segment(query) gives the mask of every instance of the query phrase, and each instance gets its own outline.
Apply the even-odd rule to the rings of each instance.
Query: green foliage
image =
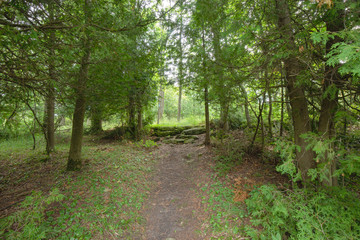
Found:
[[[158,146],[157,143],[151,140],[148,139],[144,141],[140,141],[134,144],[138,147],[143,147],[147,149],[150,149]]]
[[[283,163],[277,166],[276,170],[283,174],[286,174],[290,176],[293,182],[295,182],[301,179],[301,175],[296,166],[295,159],[295,157],[296,151],[300,151],[300,147],[294,144],[293,142],[281,140],[279,140],[275,142],[275,147],[274,151],[279,152],[280,156],[283,161]]]
[[[51,204],[55,202],[60,202],[64,199],[64,195],[60,193],[59,189],[55,188],[50,192],[48,196],[44,196],[41,191],[35,191],[22,202],[20,206],[20,210],[16,212],[10,216],[1,220],[1,224],[0,225],[2,230],[0,234],[4,236],[8,239],[46,239],[47,234],[53,230],[48,225],[44,224],[45,216],[45,211],[47,207]]]
[[[228,137],[228,138],[222,141],[217,145],[215,150],[216,154],[216,163],[214,168],[218,173],[221,177],[225,175],[238,164],[241,164],[243,155],[244,155],[244,147],[243,143],[237,140],[236,140],[231,136]]]
[[[263,226],[262,230],[258,231],[250,227],[247,228],[247,233],[254,239],[275,239],[277,240],[286,239],[359,239],[360,237],[360,207],[360,201],[353,193],[343,189],[333,188],[331,191],[323,189],[317,191],[301,189],[290,191],[282,192],[272,185],[265,185],[250,192],[251,197],[246,202],[249,213],[252,218],[252,224],[255,226]]]
[[[234,202],[233,198],[234,196],[233,190],[218,180],[212,184],[204,184],[201,189],[205,194],[201,193],[202,197],[202,202],[205,208],[205,211],[209,213],[209,217],[206,222],[207,228],[205,229],[206,233],[210,233],[218,237],[213,239],[237,239],[244,234],[244,226],[239,223],[246,214],[242,206],[238,203]]]

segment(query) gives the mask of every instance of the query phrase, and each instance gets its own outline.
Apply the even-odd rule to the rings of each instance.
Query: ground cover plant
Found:
[[[154,161],[152,156],[132,144],[125,144],[111,143],[95,145],[90,138],[84,147],[84,157],[86,161],[86,166],[81,173],[67,174],[63,171],[65,146],[59,146],[52,163],[43,163],[38,155],[31,161],[39,161],[44,167],[32,164],[30,168],[25,167],[29,152],[21,145],[16,148],[6,150],[2,149],[2,171],[7,170],[7,165],[17,162],[19,170],[31,171],[35,168],[41,168],[39,172],[26,178],[17,176],[10,176],[2,187],[2,203],[7,204],[11,203],[6,197],[11,197],[11,201],[18,201],[19,195],[17,190],[21,190],[21,185],[44,178],[48,173],[53,177],[42,182],[40,186],[36,184],[32,185],[30,189],[25,189],[28,195],[20,205],[13,210],[17,210],[1,220],[2,231],[1,235],[7,239],[69,239],[73,238],[84,239],[123,238],[131,239],[136,236],[141,235],[141,226],[144,222],[144,218],[140,214],[144,201],[148,195],[150,187],[149,177],[153,171]],[[14,150],[24,152],[21,156],[12,154]],[[16,184],[8,186],[6,182],[10,183],[17,180]],[[2,210],[2,215],[7,213]],[[3,176],[8,173],[2,172]],[[44,174],[44,170],[49,172]]]

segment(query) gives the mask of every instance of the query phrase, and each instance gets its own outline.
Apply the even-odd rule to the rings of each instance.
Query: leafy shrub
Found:
[[[246,233],[254,239],[346,239],[360,239],[360,200],[352,193],[344,189],[336,188],[329,190],[321,190],[317,191],[301,189],[290,191],[282,192],[272,185],[265,185],[250,192],[251,197],[246,202],[249,213],[252,218],[252,224],[263,228],[260,232],[248,226]]]
[[[134,144],[138,147],[143,147],[147,149],[154,148],[152,147],[156,147],[158,146],[157,143],[153,141],[148,139],[149,140],[141,141],[140,141]]]
[[[231,113],[229,115],[229,125],[230,129],[242,129],[247,127],[246,120],[245,122],[245,118],[239,111],[235,111],[237,112]]]
[[[55,202],[61,202],[65,196],[59,193],[59,189],[55,188],[56,189],[52,190],[48,196],[44,196],[41,191],[35,191],[29,196],[21,203],[21,210],[20,210],[9,216],[7,218],[1,219],[0,224],[1,229],[0,234],[1,235],[6,237],[6,239],[46,239],[46,233],[51,232],[51,228],[43,224],[45,219],[45,213],[46,207]]]
[[[308,174],[312,181],[323,180],[329,178],[329,170],[328,165],[333,161],[340,163],[338,170],[335,172],[335,176],[356,174],[360,176],[360,161],[359,152],[355,149],[347,148],[346,150],[342,144],[336,144],[336,139],[322,139],[322,137],[314,133],[308,133],[301,136],[308,142],[307,149],[313,150],[315,154],[316,168],[309,169]],[[294,182],[302,179],[299,171],[296,166],[295,159],[295,155],[296,151],[300,151],[300,147],[289,141],[284,141],[280,140],[276,142],[275,152],[276,150],[279,154],[283,161],[283,163],[277,167],[277,171],[289,175]]]

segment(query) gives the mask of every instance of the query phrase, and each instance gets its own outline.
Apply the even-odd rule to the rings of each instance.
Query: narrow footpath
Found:
[[[202,145],[203,139],[201,138],[192,144],[162,144],[156,152],[159,159],[155,181],[156,185],[150,194],[150,198],[146,204],[145,214],[147,221],[145,239],[150,240],[183,240],[202,239],[199,231],[201,227],[203,215],[201,208],[201,200],[197,183],[204,180],[208,175],[203,171],[202,162],[203,155],[207,149]]]

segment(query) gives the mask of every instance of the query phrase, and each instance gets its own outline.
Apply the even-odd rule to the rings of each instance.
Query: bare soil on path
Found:
[[[208,176],[206,169],[203,162],[207,155],[208,150],[202,145],[203,141],[202,137],[193,144],[161,144],[155,153],[159,159],[156,176],[154,180],[156,184],[150,195],[150,198],[146,204],[145,213],[147,221],[145,239],[150,240],[183,240],[202,239],[198,230],[201,229],[202,220],[204,216],[201,209],[201,200],[198,187],[198,183],[204,181]]]

